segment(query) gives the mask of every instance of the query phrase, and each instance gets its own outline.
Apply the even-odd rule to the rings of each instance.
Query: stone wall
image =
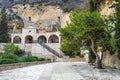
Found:
[[[7,64],[0,65],[0,71],[5,70],[14,69],[15,68],[19,68],[27,66],[35,65],[39,64],[50,63],[50,61],[41,61],[39,62],[29,62],[19,63]]]
[[[4,52],[3,49],[3,48],[5,44],[6,43],[0,43],[0,52]]]
[[[103,65],[109,67],[117,68],[120,69],[120,60],[118,59],[116,54],[112,55],[108,53],[110,52],[105,52],[103,56]]]
[[[78,62],[85,61],[85,58],[63,58],[63,61],[66,62]]]

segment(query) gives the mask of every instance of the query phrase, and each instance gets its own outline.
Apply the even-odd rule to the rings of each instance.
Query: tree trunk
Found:
[[[91,43],[91,48],[96,57],[96,62],[97,60],[96,64],[97,62],[97,67],[98,69],[102,69],[103,68],[102,65],[102,57],[100,60],[100,57],[95,50],[94,45],[94,40],[91,38],[90,37]]]
[[[103,68],[102,65],[102,59],[100,59],[98,58],[97,66],[98,64],[97,68],[99,69],[102,69]]]
[[[97,64],[98,60],[98,57],[96,57],[96,59],[95,63]]]

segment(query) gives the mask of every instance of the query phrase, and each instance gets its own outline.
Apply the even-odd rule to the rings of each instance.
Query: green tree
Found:
[[[71,22],[67,24],[68,25],[64,28],[57,29],[60,31],[62,39],[62,43],[61,47],[63,47],[63,43],[65,45],[67,45],[63,48],[68,51],[72,50],[74,52],[75,50],[79,50],[80,46],[82,46],[82,43],[87,43],[85,44],[89,47],[87,48],[91,48],[97,59],[98,67],[98,68],[102,68],[102,59],[97,53],[97,49],[99,46],[103,47],[104,51],[105,50],[107,49],[112,46],[110,46],[111,37],[109,33],[107,33],[106,29],[105,31],[105,27],[107,27],[104,23],[104,19],[100,16],[101,15],[95,12],[79,12],[73,11],[71,16],[70,17]],[[71,44],[67,44],[65,43],[73,43]]]
[[[0,44],[1,42],[5,43],[9,41],[8,28],[8,22],[6,10],[5,8],[2,8],[1,13],[0,26]]]

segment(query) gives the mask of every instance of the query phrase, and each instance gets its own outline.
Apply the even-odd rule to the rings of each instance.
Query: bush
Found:
[[[24,52],[24,50],[19,49],[15,51],[14,54],[18,56],[22,56]]]
[[[1,57],[3,59],[11,59],[16,61],[17,63],[18,57],[17,55],[4,53]]]
[[[69,1],[67,0],[61,0],[65,3]]]
[[[1,59],[4,53],[0,53],[0,57]]]
[[[51,59],[49,58],[45,58],[45,61],[51,61]]]
[[[0,64],[4,64],[13,63],[17,62],[13,59],[3,58],[4,59],[0,59]]]
[[[38,58],[29,54],[29,55],[22,57],[21,56],[18,60],[18,62],[29,62],[38,61]]]
[[[17,47],[19,46],[16,46],[12,43],[7,43],[6,45],[5,43],[3,50],[4,48],[5,53],[14,54],[16,50],[20,49]]]
[[[39,58],[38,61],[45,61],[45,58]]]

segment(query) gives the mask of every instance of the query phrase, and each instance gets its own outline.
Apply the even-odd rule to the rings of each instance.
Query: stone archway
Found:
[[[13,39],[13,43],[21,43],[21,38],[19,36],[15,36]]]
[[[58,36],[54,35],[51,35],[48,40],[48,43],[59,43],[59,39]]]
[[[47,43],[47,40],[45,36],[39,36],[38,39],[38,43],[45,42],[43,43]]]
[[[27,35],[25,38],[25,43],[33,43],[33,37],[31,35]]]

